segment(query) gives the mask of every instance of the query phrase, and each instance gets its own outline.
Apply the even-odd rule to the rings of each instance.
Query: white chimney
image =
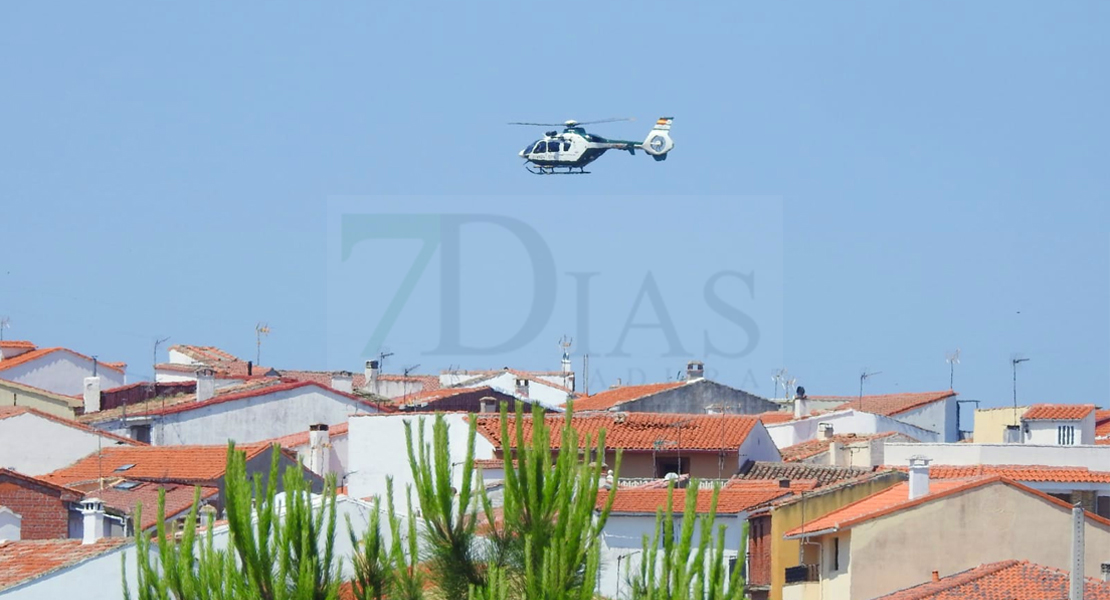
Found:
[[[79,510],[83,517],[83,532],[82,545],[92,544],[105,536],[105,525],[106,521],[103,503],[98,498],[87,498],[79,503]]]
[[[845,466],[846,461],[844,459],[845,452],[842,443],[835,441],[831,441],[829,444],[829,464],[832,466]]]
[[[352,373],[345,371],[340,371],[336,373],[333,373],[331,383],[332,388],[338,391],[350,394],[353,393],[353,377]]]
[[[1022,443],[1022,431],[1020,426],[1016,425],[1008,425],[1004,431],[1004,443],[1009,444],[1018,444]]]
[[[306,466],[312,471],[320,476],[324,476],[329,468],[330,448],[330,443],[329,426],[325,424],[315,424],[310,426],[309,431],[309,450],[306,458],[307,462]]]
[[[1084,570],[1084,548],[1085,518],[1084,509],[1077,505],[1072,507],[1072,540],[1069,585],[1069,600],[1083,600],[1085,579]]]
[[[1100,567],[1101,571],[1101,578],[1103,582],[1110,582],[1110,561],[1105,563],[1101,563]]]
[[[366,390],[372,393],[380,395],[378,389],[378,383],[380,371],[378,360],[368,360],[365,364],[365,369],[364,373]]]
[[[84,406],[84,413],[89,414],[101,411],[101,393],[100,378],[96,376],[84,378],[83,394]]]
[[[485,396],[479,399],[481,413],[493,413],[498,412],[498,404],[496,398],[489,396]]]
[[[793,402],[793,408],[794,418],[798,419],[807,415],[809,411],[808,408],[808,400],[802,397],[796,397]]]
[[[21,515],[15,513],[10,509],[6,507],[0,506],[0,542],[7,541],[17,541],[21,539]]]
[[[929,464],[932,459],[922,456],[914,456],[909,459],[909,490],[908,499],[913,500],[924,496],[929,493]]]
[[[702,378],[704,377],[704,364],[699,361],[690,361],[687,365],[687,379],[690,380]]]
[[[215,394],[215,371],[209,368],[201,368],[196,373],[197,377],[196,394],[196,402],[202,402],[212,398]]]
[[[525,378],[517,378],[515,387],[516,389],[516,395],[522,398],[529,398],[529,380]]]
[[[831,440],[834,436],[834,427],[832,423],[819,423],[818,427],[824,439]]]

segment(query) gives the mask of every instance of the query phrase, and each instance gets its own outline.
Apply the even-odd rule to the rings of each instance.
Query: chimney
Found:
[[[485,396],[479,399],[481,413],[491,413],[498,412],[497,402],[496,398],[489,396]]]
[[[908,499],[913,500],[924,496],[929,493],[929,464],[931,459],[918,455],[910,458],[909,463],[909,490]]]
[[[353,373],[346,371],[340,371],[332,374],[331,385],[332,388],[338,391],[350,394],[353,393]]]
[[[103,503],[98,498],[87,498],[79,503],[79,510],[83,517],[83,530],[82,545],[92,544],[105,536],[105,525],[106,521]]]
[[[831,441],[829,444],[829,464],[832,466],[846,466],[844,458],[845,453],[842,443],[835,441]]]
[[[807,399],[798,395],[793,402],[793,408],[794,418],[798,419],[806,416],[809,411]]]
[[[206,367],[197,370],[196,401],[201,402],[205,401],[211,398],[215,395],[215,373],[213,369]]]
[[[940,578],[939,575],[939,571],[934,570],[933,572],[932,570],[932,581],[935,582],[939,582]]]
[[[368,360],[365,364],[365,369],[364,373],[365,377],[365,384],[367,391],[378,395],[378,383],[380,371],[378,360]]]
[[[529,380],[525,378],[517,378],[515,386],[517,396],[523,398],[528,398]]]
[[[1007,444],[1018,444],[1022,443],[1022,434],[1021,427],[1017,425],[1009,425],[1005,428],[1003,441]]]
[[[690,361],[687,365],[687,379],[690,380],[702,378],[704,377],[704,364],[700,361]]]
[[[1101,568],[1101,578],[1103,582],[1110,582],[1110,563],[1101,563],[1100,570]]]
[[[313,472],[320,476],[324,476],[328,470],[330,454],[329,449],[330,436],[329,435],[329,426],[325,424],[314,424],[309,426],[309,450],[306,458],[307,462],[306,466]]]
[[[83,392],[84,408],[84,414],[89,414],[101,411],[101,393],[100,378],[96,376],[84,378]]]
[[[247,376],[253,376],[253,361],[248,361],[247,364]]]
[[[834,435],[834,427],[832,423],[819,423],[818,427],[824,439],[829,440],[833,439]]]
[[[1083,600],[1085,579],[1084,573],[1085,515],[1084,510],[1078,504],[1072,507],[1072,540],[1069,585],[1069,600]]]

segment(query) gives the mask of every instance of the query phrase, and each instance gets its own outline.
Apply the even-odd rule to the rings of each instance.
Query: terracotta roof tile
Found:
[[[894,436],[897,432],[886,432],[875,434],[835,434],[831,439],[822,437],[810,440],[781,449],[780,453],[784,462],[791,462],[804,460],[828,451],[832,441],[842,444],[849,444]]]
[[[969,490],[996,483],[1012,486],[1064,508],[1071,508],[1070,504],[1014,481],[997,475],[966,479],[930,480],[929,493],[913,500],[908,499],[909,482],[903,482],[836,510],[786,533],[787,537],[801,536],[807,533],[842,530],[870,520]],[[1110,526],[1110,520],[1087,512],[1087,518]]]
[[[771,412],[766,412],[755,415],[766,425],[788,422],[794,420],[793,414],[789,412],[777,411],[769,411]]]
[[[42,486],[57,492],[60,498],[66,501],[76,501],[83,496],[83,492],[45,479],[24,474],[10,469],[0,468],[0,476],[18,480],[29,484]]]
[[[33,350],[37,347],[35,344],[29,341],[17,340],[4,340],[0,342],[0,348],[23,349]]]
[[[1019,598],[1023,600],[1060,600],[1068,597],[1070,581],[1068,572],[1024,561],[1009,560],[984,565],[877,598],[876,600],[1011,600]],[[1083,596],[1084,600],[1110,600],[1110,584],[1091,578],[1086,578]]]
[[[147,446],[147,444],[105,431],[100,430],[80,422],[40,411],[29,407],[17,406],[0,407],[0,420],[24,414],[30,414],[72,428],[134,446]]]
[[[575,413],[571,425],[582,439],[587,435],[595,439],[601,430],[606,430],[606,448],[628,451],[649,451],[657,449],[680,449],[686,451],[736,450],[759,422],[758,418],[751,416],[721,415],[693,415],[646,413]],[[499,415],[478,415],[477,431],[497,447],[502,447]],[[548,426],[552,428],[551,448],[559,448],[561,441],[561,432],[565,419],[563,415],[546,416]],[[509,417],[510,447],[516,447],[514,417]],[[531,418],[529,414],[522,429],[526,442],[531,440]]]
[[[574,406],[577,411],[595,411],[608,410],[621,404],[653,395],[682,386],[687,382],[679,381],[677,382],[655,383],[651,384],[624,386],[611,389],[576,400]]]
[[[741,467],[740,472],[733,478],[741,480],[812,480],[817,482],[819,486],[827,485],[868,475],[872,473],[875,469],[864,467],[846,467],[827,465],[815,465],[793,462],[776,462],[748,461]]]
[[[0,371],[9,369],[38,359],[59,352],[66,352],[88,361],[93,362],[92,358],[66,348],[58,347],[53,348],[37,349],[0,361]],[[100,366],[122,373],[125,371],[119,365],[124,363],[118,363],[98,362]]]
[[[1095,417],[1096,425],[1095,434],[1096,438],[1110,438],[1110,410],[1098,410]]]
[[[944,391],[913,393],[905,393],[863,396],[862,400],[857,396],[809,396],[809,400],[826,402],[843,401],[834,410],[840,410],[850,408],[862,412],[890,416],[909,411],[919,407],[955,396],[956,392],[949,390]]]
[[[1022,420],[1082,420],[1095,411],[1096,407],[1090,404],[1084,405],[1054,404],[1037,404],[1030,407],[1022,416]]]
[[[127,538],[104,538],[92,544],[83,545],[79,539],[32,540],[0,542],[0,591],[24,584],[62,569],[67,568],[116,549],[127,543]]]
[[[142,504],[142,522],[139,529],[144,531],[157,526],[157,515],[159,492],[163,487],[166,491],[165,498],[165,515],[168,520],[187,511],[192,507],[195,489],[192,485],[130,481],[114,482],[112,486],[86,492],[85,498],[96,498],[102,501],[110,512],[133,517],[138,506]],[[219,494],[216,487],[201,487],[201,504]]]
[[[264,443],[271,444],[276,444],[287,449],[294,449],[303,446],[307,446],[309,442],[309,433],[308,430],[268,440]],[[349,422],[344,422],[338,424],[329,426],[329,439],[340,437],[347,436],[349,431]]]
[[[116,447],[105,448],[99,453],[94,453],[69,466],[43,476],[44,480],[67,486],[75,486],[83,483],[96,482],[102,477],[111,479],[122,478],[137,480],[170,481],[190,483],[215,481],[223,476],[226,469],[227,447],[220,445],[206,446]],[[237,450],[245,450],[248,460],[268,450],[270,445],[263,443],[238,446]]]
[[[748,511],[778,498],[793,494],[790,490],[762,486],[753,488],[737,487],[725,487],[719,491],[717,510],[717,514],[736,514]],[[616,492],[612,513],[655,514],[658,509],[665,509],[668,490],[664,488],[621,488]],[[709,512],[713,489],[698,489],[695,511],[700,514]],[[675,514],[683,514],[686,489],[675,489],[672,509]],[[599,490],[598,494],[597,507],[602,508],[608,500],[610,490]]]
[[[959,479],[997,475],[1021,482],[1091,483],[1110,483],[1110,471],[1092,471],[1085,467],[1065,467],[1030,465],[930,465],[929,474],[931,480],[950,479]],[[894,468],[906,472],[909,467],[899,466]]]

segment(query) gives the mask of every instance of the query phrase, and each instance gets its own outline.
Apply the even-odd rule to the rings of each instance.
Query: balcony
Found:
[[[819,581],[819,569],[817,564],[804,564],[793,567],[787,567],[785,570],[785,584],[789,585],[797,583],[814,582]]]

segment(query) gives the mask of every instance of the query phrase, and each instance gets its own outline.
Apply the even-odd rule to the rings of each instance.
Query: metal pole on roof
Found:
[[[169,336],[162,338],[156,338],[153,347],[153,364],[152,387],[152,398],[157,396],[157,383],[156,379],[157,375],[158,351],[158,347],[169,340]],[[162,403],[163,412],[159,417],[158,445],[164,445],[164,419],[165,399],[163,396]]]
[[[1015,358],[1017,357],[1011,359],[1013,372],[1013,401],[1014,421],[1014,425],[1020,425],[1019,421],[1017,397],[1016,380],[1017,366],[1021,363],[1029,361],[1029,358]]]

